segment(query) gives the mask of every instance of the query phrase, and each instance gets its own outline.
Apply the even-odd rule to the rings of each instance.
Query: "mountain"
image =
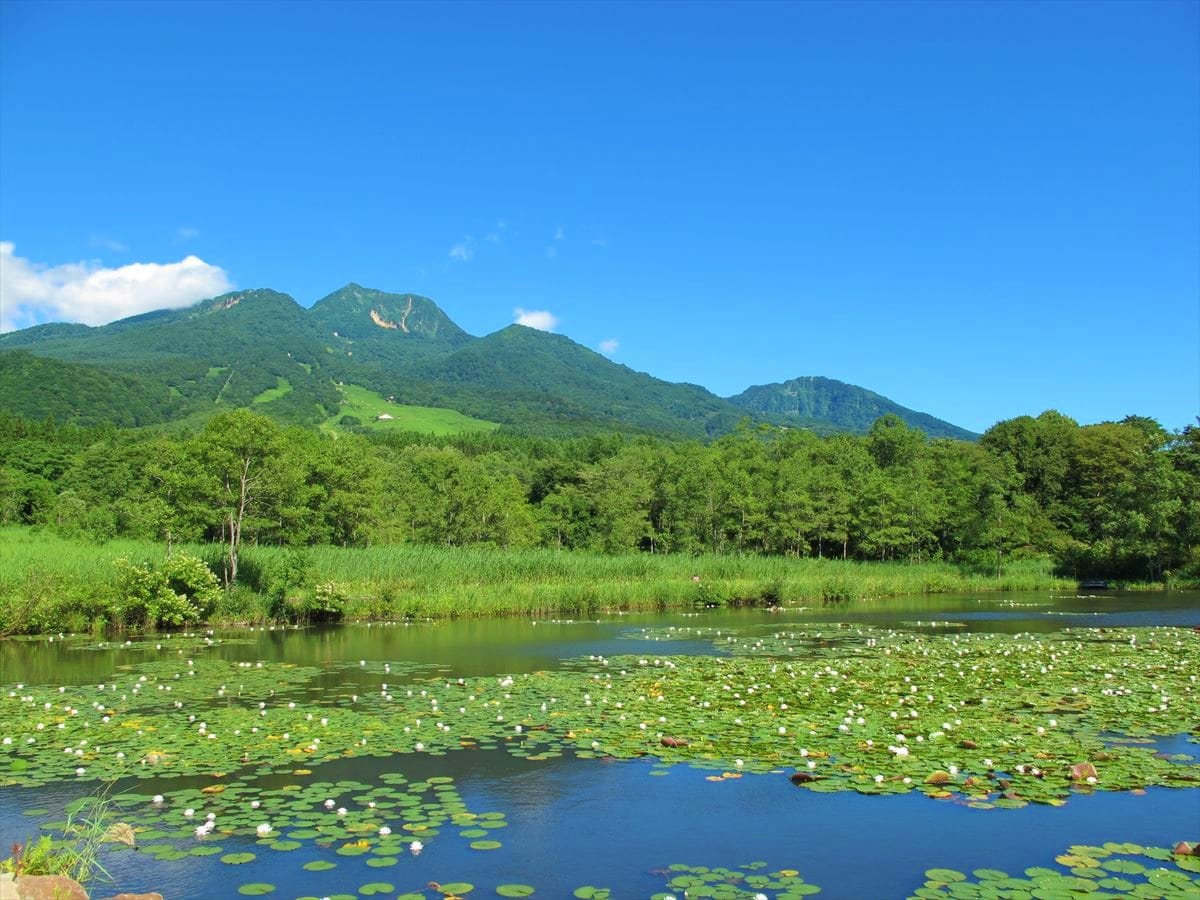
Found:
[[[0,353],[0,408],[30,419],[40,419],[52,415],[57,422],[72,422],[82,425],[96,425],[109,422],[122,427],[140,426],[162,422],[178,415],[183,407],[181,400],[164,382],[104,370],[96,367],[39,357],[23,350]]]
[[[885,397],[863,388],[836,380],[817,376],[793,378],[781,383],[753,386],[738,395],[728,398],[730,403],[749,413],[782,423],[806,427],[829,428],[860,433],[866,431],[876,419],[888,413],[896,415],[912,427],[920,429],[930,436],[972,441],[980,436],[927,414],[906,408]]]
[[[0,336],[0,350],[19,349],[66,363],[86,364],[75,372],[85,382],[97,369],[145,381],[147,394],[155,395],[160,384],[166,384],[180,402],[159,421],[209,414],[220,408],[247,406],[268,391],[280,392],[270,411],[288,422],[316,423],[337,411],[341,401],[333,384],[329,357],[310,325],[306,311],[288,295],[268,290],[231,292],[185,309],[155,311],[91,329],[85,326],[41,326]],[[55,370],[60,383],[66,378],[70,368]],[[6,409],[23,403],[19,391],[14,404],[5,403]]]
[[[272,290],[234,291],[181,310],[159,310],[97,327],[67,324],[40,325],[0,337],[0,408],[35,417],[50,414],[63,421],[104,421],[140,425],[180,421],[199,422],[223,408],[250,406],[285,422],[332,427],[348,400],[345,385],[356,385],[379,395],[379,402],[445,408],[528,432],[568,435],[610,430],[698,438],[728,433],[743,417],[821,430],[865,431],[878,416],[892,412],[934,436],[975,437],[970,433],[851,385],[817,377],[752,388],[726,400],[697,385],[670,383],[617,363],[565,337],[514,324],[479,339],[465,332],[430,299],[413,294],[392,294],[350,283],[306,309],[289,296]]]
[[[571,431],[586,425],[697,437],[713,436],[728,431],[747,414],[699,386],[666,382],[616,363],[566,337],[513,324],[441,358],[417,366],[409,373],[425,390],[469,414],[514,425],[545,419]]]
[[[322,340],[337,352],[385,366],[403,365],[460,347],[472,341],[472,337],[460,328],[430,299],[412,294],[389,294],[352,283],[316,302],[307,313],[308,321]]]

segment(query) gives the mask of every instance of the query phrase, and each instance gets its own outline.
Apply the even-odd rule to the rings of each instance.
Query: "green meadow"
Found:
[[[448,435],[495,431],[500,424],[470,417],[451,409],[404,405],[390,402],[381,395],[356,385],[346,384],[339,387],[343,401],[338,413],[325,421],[321,426],[323,430],[331,432],[338,430],[342,418],[348,416],[358,419],[361,426],[376,431],[399,431],[438,435]],[[383,415],[392,416],[389,420],[378,420]]]

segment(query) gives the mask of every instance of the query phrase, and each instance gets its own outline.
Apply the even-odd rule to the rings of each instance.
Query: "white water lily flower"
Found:
[[[152,802],[157,805],[160,805],[164,803],[164,799],[163,795],[153,795]]]
[[[187,818],[192,818],[195,813],[194,809],[190,808],[184,809],[184,816]]]
[[[391,834],[392,830],[387,826],[385,825],[379,828],[378,833],[381,836],[387,836]]]
[[[420,853],[424,848],[423,842],[417,840],[410,843],[410,851],[415,855]]]
[[[257,826],[256,830],[258,835],[264,836],[270,833],[272,829],[270,823],[262,823]]]

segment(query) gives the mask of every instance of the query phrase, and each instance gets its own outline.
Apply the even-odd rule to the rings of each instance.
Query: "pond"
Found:
[[[39,831],[59,835],[79,799],[103,795],[113,819],[134,826],[138,849],[107,844],[103,860],[117,890],[160,890],[166,897],[505,896],[601,897],[707,896],[836,897],[1109,895],[1194,896],[1195,861],[1157,849],[1200,838],[1199,594],[1103,594],[1085,597],[1020,594],[903,598],[784,609],[606,616],[597,621],[494,621],[398,623],[154,637],[112,642],[70,637],[0,642],[0,833],[7,845]]]

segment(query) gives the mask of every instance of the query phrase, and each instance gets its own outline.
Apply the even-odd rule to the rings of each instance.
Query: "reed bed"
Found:
[[[938,593],[999,591],[1074,590],[1074,581],[1055,577],[1051,560],[1024,560],[1008,565],[1000,576],[944,562],[874,563],[828,559],[747,556],[599,555],[538,549],[513,550],[403,545],[360,548],[319,546],[300,550],[266,546],[245,547],[242,557],[243,584],[212,612],[212,623],[261,622],[280,617],[280,606],[269,603],[271,593],[279,594],[272,572],[303,570],[304,584],[289,586],[292,591],[322,589],[337,596],[347,619],[385,619],[407,617],[455,618],[512,615],[577,615],[603,611],[679,609],[706,604],[780,604]],[[154,562],[165,557],[165,546],[126,539],[97,544],[68,539],[43,530],[0,528],[0,630],[23,632],[22,623],[5,620],[29,605],[31,596],[40,592],[42,603],[63,607],[41,625],[47,629],[105,621],[104,605],[111,602],[113,560],[123,556],[134,562]],[[215,563],[223,551],[216,545],[176,546]]]

